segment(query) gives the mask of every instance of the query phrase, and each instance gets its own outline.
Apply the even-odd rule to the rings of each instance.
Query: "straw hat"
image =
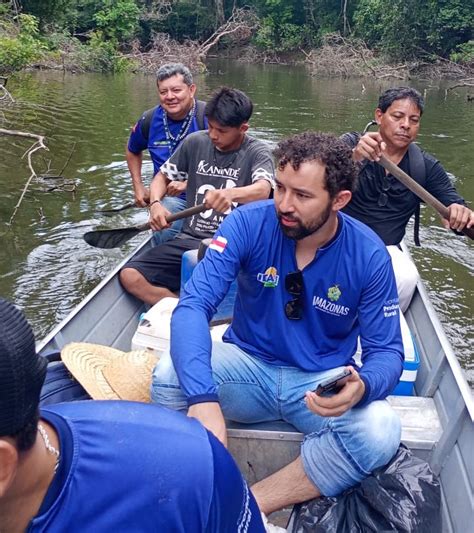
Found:
[[[150,389],[153,370],[158,360],[157,356],[147,350],[139,351],[124,352],[110,347],[87,343],[72,343],[65,346],[61,352],[61,357],[64,363],[73,376],[77,379],[93,399],[102,400],[125,400],[145,402],[150,402]]]

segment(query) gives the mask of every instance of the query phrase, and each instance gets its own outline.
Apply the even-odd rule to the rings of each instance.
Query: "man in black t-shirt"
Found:
[[[170,182],[187,180],[187,206],[191,207],[204,202],[209,209],[186,220],[180,233],[174,239],[147,251],[125,265],[120,274],[120,280],[127,291],[147,303],[153,305],[163,298],[176,296],[180,286],[181,257],[185,251],[198,248],[201,240],[212,236],[228,212],[240,204],[268,198],[273,187],[274,173],[273,159],[268,145],[247,135],[248,122],[253,110],[252,102],[243,92],[224,87],[216,92],[206,105],[205,114],[208,120],[208,131],[191,134],[183,142],[178,149],[161,167],[150,187],[150,225],[156,231],[169,227],[165,217],[170,213],[161,203]]]
[[[464,203],[463,199],[457,192],[443,167],[434,157],[418,149],[414,143],[418,133],[425,100],[416,90],[406,87],[398,87],[387,90],[380,96],[374,119],[380,130],[362,135],[352,133],[341,136],[353,149],[353,159],[361,164],[358,186],[344,212],[365,223],[377,233],[387,246],[392,258],[400,300],[400,307],[403,312],[408,306],[416,286],[418,275],[416,268],[409,258],[401,252],[398,246],[403,238],[407,223],[420,204],[420,199],[377,163],[382,153],[415,179],[415,157],[420,157],[423,178],[420,184],[447,207],[449,212],[449,220],[444,220],[443,225],[459,231],[474,224],[474,214]]]

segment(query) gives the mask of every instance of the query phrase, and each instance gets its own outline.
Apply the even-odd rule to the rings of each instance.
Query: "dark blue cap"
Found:
[[[35,414],[38,408],[40,392],[45,378],[47,361],[36,354],[35,341],[32,330],[22,312],[9,302],[0,298],[0,436],[13,435],[24,427]]]

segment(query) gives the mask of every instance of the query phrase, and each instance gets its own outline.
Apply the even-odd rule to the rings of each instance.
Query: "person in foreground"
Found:
[[[222,441],[226,442],[225,418],[243,423],[253,423],[283,419],[305,434],[300,457],[283,469],[253,486],[259,507],[266,514],[289,505],[322,495],[333,496],[358,483],[379,466],[386,464],[396,451],[400,441],[400,421],[385,399],[395,387],[401,374],[403,357],[398,311],[398,298],[389,254],[378,237],[363,224],[339,212],[350,200],[356,175],[351,151],[344,142],[330,135],[307,132],[280,142],[276,150],[277,176],[274,200],[258,202],[240,208],[227,217],[217,232],[203,260],[197,265],[172,316],[170,353],[163,356],[154,370],[151,391],[152,400],[175,409],[188,409],[188,416],[197,418]],[[208,323],[235,277],[238,285],[233,321],[220,343],[211,343]],[[317,396],[313,391],[321,381],[336,375],[345,367],[352,373],[341,391],[331,397]],[[358,368],[353,360],[360,335],[363,367]]]
[[[273,185],[274,171],[272,156],[268,145],[248,135],[248,123],[254,106],[246,94],[236,89],[223,87],[216,91],[206,105],[205,112],[209,126],[208,131],[195,133],[186,138],[179,148],[161,168],[151,185],[150,221],[152,229],[159,230],[168,227],[165,217],[169,212],[161,202],[170,183],[187,180],[187,208],[206,202],[207,210],[186,220],[180,234],[172,240],[145,252],[125,265],[120,274],[120,280],[127,291],[152,306],[164,297],[175,297],[180,287],[181,257],[185,251],[199,248],[201,240],[212,236],[228,212],[238,205],[269,197]]]
[[[159,101],[159,105],[154,108],[144,112],[133,128],[129,138],[126,150],[126,160],[131,175],[136,205],[140,207],[145,207],[149,204],[150,194],[142,179],[142,154],[144,150],[148,149],[153,163],[154,175],[159,172],[161,166],[175,151],[184,138],[190,133],[207,128],[207,122],[203,112],[205,103],[194,98],[196,89],[191,72],[187,67],[180,63],[169,63],[161,66],[157,71],[156,79]],[[169,184],[166,197],[163,202],[169,211],[173,213],[184,209],[186,205],[186,181],[177,181]],[[173,223],[171,227],[163,231],[154,233],[154,240],[157,245],[172,238],[181,230],[183,221],[179,220]]]
[[[409,305],[419,277],[415,266],[408,256],[402,252],[399,246],[404,236],[407,224],[413,213],[419,218],[420,199],[393,176],[387,173],[383,167],[377,163],[382,153],[418,182],[449,209],[449,220],[443,220],[444,227],[459,231],[474,226],[474,213],[465,204],[463,198],[459,195],[441,164],[431,155],[423,151],[415,144],[424,107],[424,100],[417,90],[407,87],[397,87],[386,90],[380,97],[375,114],[375,121],[379,128],[377,132],[369,132],[362,135],[355,133],[344,134],[342,138],[353,150],[353,159],[360,164],[359,183],[350,203],[344,208],[344,212],[365,223],[377,233],[387,246],[392,259],[399,293],[401,310],[405,311]],[[415,225],[415,242],[418,242],[418,221]]]
[[[23,315],[11,304],[0,298],[0,529],[1,533],[38,532],[87,532],[108,533],[112,531],[155,532],[233,533],[240,531],[261,532],[265,531],[256,503],[232,458],[219,441],[198,423],[178,413],[144,403],[117,401],[89,401],[65,403],[38,410],[40,392],[46,373],[46,360],[36,354],[33,334]]]

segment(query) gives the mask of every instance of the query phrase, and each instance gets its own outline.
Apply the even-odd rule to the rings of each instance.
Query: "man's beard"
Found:
[[[329,202],[327,207],[320,217],[309,222],[307,225],[303,225],[299,220],[291,216],[277,211],[277,215],[280,225],[280,227],[284,234],[288,237],[295,240],[301,240],[317,232],[328,220],[332,211],[332,204]],[[298,226],[290,227],[284,225],[281,220],[282,216],[284,216],[290,220],[298,221]]]

